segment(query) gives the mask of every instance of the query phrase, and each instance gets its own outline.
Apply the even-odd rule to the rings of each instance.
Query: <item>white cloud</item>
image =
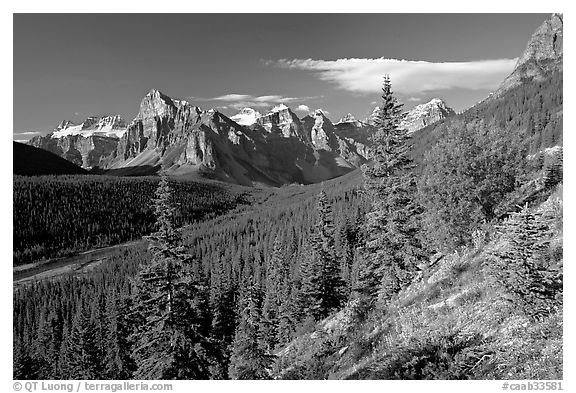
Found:
[[[295,108],[296,111],[309,112],[310,112],[310,108],[306,105],[303,104],[299,105]]]
[[[228,107],[237,109],[241,109],[246,107],[257,108],[268,108],[278,104],[290,104],[299,101],[315,99],[319,97],[287,97],[280,95],[267,95],[255,96],[253,95],[232,93],[214,97],[199,97],[191,96],[187,98],[192,101],[204,101],[208,102],[213,101],[224,102],[228,105],[218,107]]]
[[[293,59],[269,60],[264,62],[265,65],[288,69],[311,71],[317,75],[319,79],[334,83],[340,88],[349,91],[363,93],[372,93],[380,91],[383,76],[389,73],[394,91],[405,94],[413,94],[445,89],[460,88],[474,90],[486,89],[493,90],[497,88],[500,83],[513,69],[517,59],[484,60],[464,62],[435,62],[389,59],[381,58],[370,59],[365,58],[346,58],[335,60]]]
[[[38,131],[28,131],[26,132],[14,132],[13,135],[33,135],[40,134],[40,132]]]

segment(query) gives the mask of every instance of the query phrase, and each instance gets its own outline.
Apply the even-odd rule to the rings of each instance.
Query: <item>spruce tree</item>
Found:
[[[245,380],[257,380],[270,379],[269,370],[273,361],[273,355],[269,354],[266,348],[262,335],[261,295],[259,287],[255,284],[253,284],[247,289],[241,304],[240,322],[237,328],[233,345],[233,350],[230,362],[229,374],[232,379]]]
[[[201,295],[207,292],[201,282],[193,277],[193,260],[185,251],[182,245],[180,231],[175,226],[176,207],[172,199],[172,190],[166,177],[162,177],[156,192],[156,197],[153,201],[158,230],[147,238],[150,242],[149,249],[153,256],[151,261],[140,264],[136,281],[134,309],[141,320],[134,335],[133,357],[138,365],[134,377],[140,379],[209,379],[213,359],[210,352],[210,344],[205,334],[206,326],[205,310],[199,307],[206,307],[205,297]],[[201,266],[196,266],[197,271]]]
[[[273,350],[278,342],[279,310],[282,300],[280,296],[280,288],[284,279],[283,275],[285,264],[284,260],[282,243],[279,234],[275,238],[271,255],[267,262],[266,277],[266,289],[263,306],[263,332],[269,350]]]
[[[226,276],[221,256],[218,260],[212,275],[214,279],[214,292],[211,309],[213,308],[211,335],[216,347],[218,354],[218,366],[212,376],[217,379],[226,379],[228,375],[228,371],[230,359],[230,352],[235,333],[236,321],[236,288]]]
[[[304,242],[302,250],[299,268],[299,274],[301,281],[297,294],[298,321],[301,322],[307,317],[311,317],[315,320],[321,320],[323,315],[322,308],[322,271],[317,261],[317,256],[308,242]]]
[[[106,321],[107,325],[105,343],[106,341],[105,356],[105,373],[106,379],[124,380],[131,379],[135,368],[134,360],[132,359],[130,335],[131,327],[130,320],[131,298],[119,298],[113,295],[107,296],[106,307]]]
[[[410,283],[417,270],[417,264],[425,256],[419,236],[420,230],[417,218],[422,210],[415,201],[416,185],[415,178],[412,172],[413,164],[409,152],[409,136],[406,131],[400,127],[402,105],[398,103],[392,92],[390,79],[386,75],[383,86],[382,103],[375,120],[377,131],[372,137],[373,165],[363,166],[364,186],[371,201],[371,208],[366,217],[365,231],[366,237],[363,259],[364,265],[359,273],[358,291],[362,294],[362,298],[370,303],[379,297],[383,302],[387,302],[393,295]]]
[[[74,318],[70,333],[67,337],[66,345],[64,346],[62,376],[67,379],[84,379],[88,380],[97,379],[101,379],[103,375],[103,355],[98,345],[97,328],[95,322],[91,320],[89,311],[86,306],[82,306],[77,312]]]
[[[317,198],[317,206],[316,208],[318,216],[315,231],[312,237],[313,241],[313,248],[317,257],[316,263],[319,263],[320,295],[320,317],[325,318],[332,312],[339,309],[344,302],[345,284],[342,278],[340,263],[336,255],[335,238],[335,230],[332,209],[324,189],[322,189]]]
[[[503,235],[508,245],[503,249],[493,252],[496,258],[492,266],[492,273],[498,283],[512,295],[514,304],[528,316],[534,319],[539,319],[560,307],[562,303],[563,280],[561,271],[549,268],[545,255],[550,243],[550,225],[540,212],[531,212],[526,204],[520,212],[512,214],[504,223],[499,226],[499,230]]]

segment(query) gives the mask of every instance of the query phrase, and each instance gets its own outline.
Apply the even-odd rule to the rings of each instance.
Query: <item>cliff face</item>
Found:
[[[455,115],[455,111],[451,108],[447,106],[443,100],[436,98],[427,103],[416,106],[411,110],[405,113],[400,126],[408,131],[408,133],[412,133],[429,125],[449,117]]]
[[[302,124],[299,118],[285,105],[279,105],[274,108],[268,113],[256,119],[256,123],[265,129],[268,133],[277,133],[286,138],[295,137],[303,141],[308,139],[304,132]]]
[[[108,160],[114,156],[117,145],[117,139],[98,136],[91,136],[85,137],[81,135],[69,135],[58,138],[53,138],[49,135],[45,137],[36,136],[27,143],[32,146],[44,149],[66,159],[71,162],[83,168],[90,168],[102,166]]]
[[[497,97],[507,90],[520,84],[523,79],[543,79],[549,74],[556,71],[563,72],[563,14],[553,14],[550,18],[543,23],[533,34],[527,45],[525,50],[519,58],[513,71],[503,82],[499,88],[495,93]]]
[[[92,116],[77,124],[69,120],[64,120],[50,133],[45,136],[38,136],[31,139],[27,144],[49,151],[86,169],[103,166],[115,156],[119,139],[126,131],[126,123],[119,115],[99,117]]]
[[[81,124],[64,121],[48,136],[34,138],[29,144],[43,148],[86,168],[98,167],[102,170],[114,170],[121,174],[152,174],[161,171],[180,174],[209,172],[211,177],[246,185],[264,184],[277,185],[292,183],[314,183],[345,174],[367,161],[370,153],[366,143],[373,127],[357,121],[350,115],[335,125],[319,110],[301,120],[286,105],[279,105],[263,116],[252,110],[243,110],[236,119],[246,124],[241,125],[216,110],[206,111],[183,100],[173,99],[153,88],[142,100],[136,117],[127,125],[118,116],[90,117]]]

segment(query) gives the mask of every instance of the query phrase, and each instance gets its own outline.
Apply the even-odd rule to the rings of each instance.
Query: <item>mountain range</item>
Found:
[[[245,108],[231,118],[213,109],[204,110],[186,101],[174,99],[153,88],[142,100],[137,117],[128,124],[120,116],[90,117],[79,125],[65,119],[48,135],[31,138],[29,145],[47,150],[83,168],[122,174],[152,174],[161,170],[173,174],[196,173],[226,181],[246,185],[277,185],[293,183],[313,183],[339,176],[361,166],[370,158],[369,139],[375,130],[371,118],[361,121],[348,114],[334,124],[321,109],[300,118],[288,107],[282,103],[263,115],[251,108]],[[441,100],[435,99],[426,104],[420,105],[405,114],[403,124],[411,132],[455,113]]]
[[[32,138],[28,144],[51,152],[85,169],[122,175],[153,174],[162,171],[171,174],[196,174],[243,185],[260,185],[275,186],[294,183],[309,184],[340,176],[357,168],[370,159],[369,138],[375,131],[373,114],[364,120],[358,120],[350,113],[334,123],[320,109],[300,118],[288,107],[282,104],[263,114],[251,108],[245,108],[235,115],[229,117],[214,109],[205,110],[184,100],[174,99],[153,88],[141,101],[138,114],[129,124],[118,116],[90,117],[80,124],[64,121],[46,135]],[[502,83],[499,88],[484,101],[497,99],[525,81],[545,79],[553,71],[562,72],[563,54],[563,16],[554,14],[534,32],[512,73]],[[441,99],[436,98],[403,114],[401,126],[418,139],[421,133],[416,132],[456,115],[454,111]]]

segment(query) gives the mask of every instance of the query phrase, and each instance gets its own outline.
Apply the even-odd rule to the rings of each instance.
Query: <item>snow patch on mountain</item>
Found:
[[[259,112],[251,108],[244,108],[237,114],[231,117],[232,120],[241,125],[249,126],[257,122],[255,121],[262,116]]]
[[[52,138],[60,138],[75,135],[80,135],[84,137],[97,136],[102,136],[116,138],[121,138],[126,131],[127,127],[126,123],[118,114],[113,116],[95,117],[90,117],[80,124],[75,124],[70,121],[66,120],[60,123],[59,125],[51,135]]]

